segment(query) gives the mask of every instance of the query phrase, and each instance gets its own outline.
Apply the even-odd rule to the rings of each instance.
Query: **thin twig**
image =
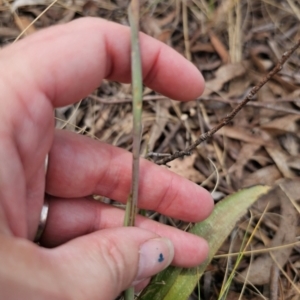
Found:
[[[253,98],[261,88],[263,86],[276,74],[281,70],[284,64],[290,57],[300,45],[300,38],[295,45],[290,49],[283,54],[281,58],[277,64],[258,84],[254,86],[246,97],[242,101],[228,116],[221,120],[222,121],[210,130],[203,134],[192,144],[183,151],[179,151],[168,157],[162,159],[156,163],[160,165],[163,165],[177,158],[183,157],[187,155],[191,155],[191,152],[200,144],[206,140],[211,137],[219,130],[226,125],[229,124],[236,115],[247,103],[253,99]]]
[[[167,153],[150,152],[148,152],[146,156],[146,158],[161,157],[165,157],[171,155]]]

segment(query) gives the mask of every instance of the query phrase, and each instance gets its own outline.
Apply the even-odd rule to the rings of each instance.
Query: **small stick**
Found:
[[[176,152],[170,156],[164,158],[156,162],[159,165],[164,165],[173,160],[177,158],[183,157],[187,155],[191,155],[191,153],[197,146],[211,137],[219,130],[226,125],[231,122],[236,115],[247,103],[253,99],[253,98],[261,88],[263,86],[276,74],[281,70],[284,64],[290,57],[300,45],[300,38],[295,45],[290,49],[283,54],[281,58],[273,69],[256,85],[251,89],[249,93],[236,108],[234,108],[232,112],[220,121],[221,122],[205,133],[201,135],[196,141],[184,150]]]
[[[148,152],[146,156],[146,158],[152,158],[156,157],[154,158],[159,158],[169,156],[172,154],[165,153],[149,152]]]

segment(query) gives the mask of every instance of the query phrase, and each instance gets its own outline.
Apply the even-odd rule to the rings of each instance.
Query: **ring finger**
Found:
[[[119,227],[123,226],[124,211],[89,198],[65,199],[49,197],[49,213],[45,229],[41,241],[42,246],[53,247],[58,246],[74,238],[91,233],[98,230]],[[136,222],[137,227],[151,231],[163,237],[167,237],[172,240],[175,248],[175,256],[172,264],[183,267],[190,267],[201,263],[207,257],[208,247],[206,241],[199,237],[169,226],[161,224],[138,215]]]

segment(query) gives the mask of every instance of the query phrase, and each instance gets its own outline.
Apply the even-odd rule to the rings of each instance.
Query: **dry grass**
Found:
[[[257,184],[279,185],[268,199],[263,199],[253,209],[253,222],[259,219],[267,202],[271,203],[251,244],[251,258],[247,252],[237,270],[237,275],[231,285],[227,299],[300,299],[299,260],[300,256],[299,187],[297,177],[300,171],[299,137],[300,101],[299,50],[273,80],[269,82],[233,121],[210,140],[200,146],[193,156],[170,163],[174,170],[212,191],[218,179],[217,188],[213,195],[218,200],[244,187]],[[232,110],[250,88],[258,82],[283,54],[299,38],[300,8],[296,1],[247,0],[226,0],[222,1],[204,0],[169,0],[157,1],[142,1],[141,27],[143,31],[169,45],[192,61],[204,74],[207,84],[203,97],[188,103],[176,103],[145,88],[143,124],[142,152],[145,157],[149,152],[170,153],[184,149],[203,132],[211,128]],[[78,104],[56,110],[57,127],[75,131],[126,149],[131,150],[131,133],[132,123],[130,86],[117,83],[105,81],[98,89]],[[126,10],[128,1],[83,0],[59,1],[42,14],[52,1],[44,1],[46,5],[31,5],[20,8],[13,14],[10,6],[16,1],[0,1],[0,42],[2,46],[13,42],[24,28],[39,16],[32,27],[25,34],[59,23],[64,23],[76,18],[88,16],[97,16],[128,25]],[[239,251],[247,224],[245,219],[238,227],[235,234],[222,247],[219,254],[209,267],[201,282],[201,299],[217,299],[226,268],[234,267],[235,256],[227,257],[221,254]],[[160,221],[183,228],[186,224],[160,216],[154,215]],[[280,249],[272,254],[265,254],[265,247]],[[218,176],[209,160],[215,164]],[[190,299],[197,299],[196,292]],[[247,269],[251,260],[251,270]]]

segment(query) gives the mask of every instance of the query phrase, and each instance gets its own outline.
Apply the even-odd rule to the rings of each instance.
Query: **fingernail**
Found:
[[[174,247],[172,243],[169,239],[165,238],[157,238],[149,240],[141,245],[139,253],[140,253],[139,262],[138,272],[135,281],[136,282],[141,280],[152,276],[158,273],[164,269],[169,266],[173,259],[174,255]]]

